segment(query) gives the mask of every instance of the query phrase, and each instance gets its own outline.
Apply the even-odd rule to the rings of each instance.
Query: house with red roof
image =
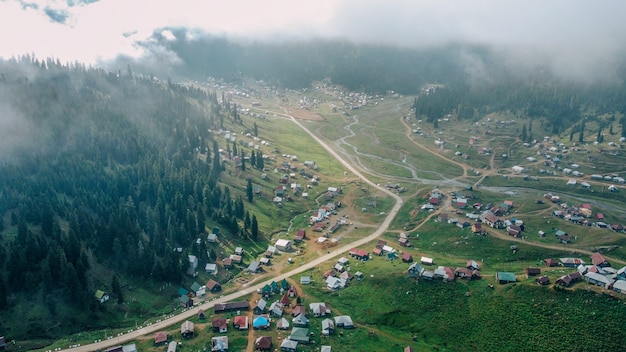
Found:
[[[600,267],[609,267],[611,266],[609,262],[599,253],[598,252],[594,252],[590,257],[593,265]]]

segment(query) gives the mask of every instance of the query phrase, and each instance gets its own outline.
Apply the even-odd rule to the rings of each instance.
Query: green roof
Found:
[[[192,287],[190,287],[193,292],[197,292],[201,287],[202,286],[198,283],[194,281],[194,283],[190,286]]]
[[[510,272],[497,272],[496,275],[497,280],[500,281],[516,282],[516,277],[514,273]]]
[[[106,294],[105,292],[101,290],[97,290],[95,294],[95,297],[98,299],[102,299],[102,297]]]

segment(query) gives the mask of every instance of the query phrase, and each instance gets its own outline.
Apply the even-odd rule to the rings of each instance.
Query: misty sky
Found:
[[[137,42],[148,40],[156,29],[180,26],[199,30],[187,33],[208,33],[236,38],[270,39],[275,40],[319,38],[338,38],[377,44],[385,43],[420,47],[454,43],[484,44],[502,48],[515,60],[521,62],[540,57],[551,61],[551,65],[566,67],[570,70],[582,69],[587,65],[602,65],[625,53],[626,43],[626,0],[587,1],[577,0],[518,0],[512,1],[490,0],[457,1],[385,0],[169,0],[0,0],[0,56],[5,58],[31,52],[40,57],[51,56],[66,61],[93,63],[123,54],[136,57],[144,54]]]

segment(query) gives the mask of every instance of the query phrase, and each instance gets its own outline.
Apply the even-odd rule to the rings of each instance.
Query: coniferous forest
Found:
[[[218,183],[223,167],[215,156],[220,145],[212,139],[210,130],[219,129],[229,115],[222,112],[215,94],[135,74],[129,70],[122,72],[108,72],[79,65],[63,65],[53,60],[39,61],[28,56],[16,60],[0,62],[0,102],[3,114],[3,134],[0,158],[0,215],[0,230],[16,228],[16,232],[4,231],[0,247],[0,312],[26,300],[43,301],[49,315],[54,316],[59,307],[91,311],[102,309],[93,298],[96,288],[112,286],[96,275],[101,267],[120,275],[159,282],[177,282],[187,265],[172,248],[189,244],[204,230],[206,219],[210,219],[232,234],[245,235],[239,225],[246,215],[242,197],[232,197],[228,187]],[[32,329],[30,338],[45,334],[38,326]],[[198,256],[207,255],[198,249]]]

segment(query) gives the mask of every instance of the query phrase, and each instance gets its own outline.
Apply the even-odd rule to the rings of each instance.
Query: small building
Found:
[[[195,331],[194,324],[191,322],[187,320],[182,324],[180,329],[182,337],[185,338],[190,338],[194,336]]]
[[[135,343],[131,343],[123,346],[122,349],[123,352],[137,352],[137,348]]]
[[[239,315],[232,318],[233,327],[239,330],[248,330],[249,328],[249,320],[247,315]]]
[[[276,321],[276,328],[280,330],[286,330],[290,328],[290,326],[289,321],[285,318],[281,318]]]
[[[550,280],[548,276],[544,275],[535,279],[535,282],[539,285],[548,285],[550,282]]]
[[[585,263],[582,259],[576,258],[560,258],[559,260],[561,265],[565,267],[575,268],[582,264],[583,265],[585,265]]]
[[[287,339],[289,340],[296,341],[299,343],[307,343],[310,341],[309,332],[309,328],[293,327],[291,333]]]
[[[547,258],[549,259],[544,259],[544,264],[545,262],[546,267],[554,267],[559,265],[559,260],[554,258]]]
[[[250,263],[247,269],[248,272],[251,273],[257,273],[260,269],[260,262],[259,262],[255,260]]]
[[[411,278],[418,278],[421,276],[424,271],[424,269],[419,263],[415,262],[411,264],[408,269],[408,276]]]
[[[610,263],[599,253],[598,252],[594,252],[591,256],[591,261],[593,265],[600,267],[610,267]]]
[[[586,281],[591,284],[599,286],[604,288],[608,288],[609,286],[613,281],[611,280],[607,277],[601,274],[593,272],[587,272],[584,276],[585,281]]]
[[[334,333],[335,325],[332,319],[327,318],[323,320],[322,319],[321,325],[322,323],[322,335],[324,336],[328,336]]]
[[[352,248],[349,252],[350,255],[356,259],[361,260],[368,260],[369,258],[369,252],[360,249],[354,248]]]
[[[166,344],[168,340],[168,336],[166,332],[157,332],[155,335],[154,340],[154,344],[158,346],[158,345],[162,345]]]
[[[324,316],[329,315],[331,314],[331,310],[327,303],[321,302],[313,302],[315,303],[310,303],[309,307],[312,314],[316,317]]]
[[[297,348],[298,342],[293,340],[288,339],[284,339],[281,344],[280,349],[283,352],[296,352]]]
[[[282,239],[278,239],[275,244],[275,247],[279,250],[284,251],[288,251],[292,250],[292,245],[290,240]]]
[[[216,281],[212,279],[209,279],[206,284],[206,289],[210,291],[211,292],[217,292],[221,290],[221,285]]]
[[[262,298],[255,304],[257,305],[253,308],[253,312],[256,314],[261,314],[266,312],[267,308],[267,302]]]
[[[338,316],[334,317],[335,325],[335,326],[344,328],[345,329],[352,329],[354,328],[354,324],[350,316],[344,315],[340,316]]]
[[[306,239],[306,230],[302,229],[301,229],[297,231],[294,237],[294,242],[300,242]]]
[[[177,342],[175,341],[171,341],[168,345],[167,352],[176,352],[177,348]]]
[[[253,329],[258,330],[263,329],[268,330],[270,327],[270,319],[268,315],[266,314],[261,314],[263,315],[258,315],[254,317],[252,322],[253,328]]]
[[[295,305],[297,306],[293,307],[291,315],[295,317],[301,314],[304,314],[305,312],[306,311],[304,306],[300,305]]]
[[[626,281],[622,280],[618,280],[613,283],[612,288],[615,291],[622,294],[626,294]]]
[[[573,283],[577,282],[578,280],[579,282],[583,275],[578,272],[575,272],[570,274],[562,276],[558,279],[557,278],[556,284],[563,286],[568,287]]]
[[[511,272],[497,272],[496,275],[496,280],[501,284],[505,284],[515,282],[517,281],[516,278],[515,274]]]
[[[411,254],[408,252],[404,252],[402,255],[402,261],[406,263],[410,263],[413,262],[413,258]]]
[[[473,270],[480,270],[480,265],[474,260],[469,260],[466,264],[466,268]]]
[[[541,274],[541,269],[537,267],[530,267],[526,268],[526,273],[527,277],[536,276]]]
[[[422,256],[420,260],[420,264],[421,263],[425,265],[433,265],[434,263],[434,262],[433,258],[427,257]]]
[[[95,297],[99,302],[101,304],[109,300],[109,295],[105,292],[101,290],[97,290],[95,293]]]
[[[212,352],[218,352],[227,351],[228,349],[228,336],[214,336],[216,337],[212,337],[211,344],[212,348]]]
[[[207,263],[205,266],[205,271],[210,275],[217,275],[218,273],[218,267],[216,263]]]
[[[259,336],[255,341],[255,350],[258,351],[269,351],[271,350],[272,340],[270,336]]]
[[[223,318],[219,317],[221,318],[216,318],[212,319],[211,323],[213,332],[220,333],[226,333],[228,329],[227,318]]]
[[[196,297],[201,297],[205,295],[206,291],[206,286],[203,286],[198,283],[194,281],[190,288],[194,293]]]

